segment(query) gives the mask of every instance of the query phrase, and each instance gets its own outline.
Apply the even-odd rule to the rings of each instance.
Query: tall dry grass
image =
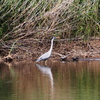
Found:
[[[0,37],[5,40],[6,39],[11,39],[21,37],[29,36],[33,36],[33,38],[47,38],[51,36],[60,36],[64,38],[77,37],[88,37],[96,35],[96,36],[100,34],[100,26],[99,22],[100,18],[100,4],[99,0],[1,0],[0,3]]]

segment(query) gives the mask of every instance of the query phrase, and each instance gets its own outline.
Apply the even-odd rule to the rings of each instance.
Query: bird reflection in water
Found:
[[[51,88],[50,86],[51,96],[53,100],[54,85],[53,78],[53,76],[51,70],[51,68],[50,67],[37,64],[36,63],[36,67],[45,75],[47,75],[50,81]]]

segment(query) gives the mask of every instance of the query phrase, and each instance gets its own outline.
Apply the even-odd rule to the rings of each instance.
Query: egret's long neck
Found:
[[[54,39],[52,39],[51,42],[50,52],[52,52],[53,47],[53,43]]]

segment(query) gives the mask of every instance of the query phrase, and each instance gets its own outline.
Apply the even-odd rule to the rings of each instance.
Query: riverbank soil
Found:
[[[100,38],[92,38],[88,40],[78,39],[69,40],[67,39],[58,39],[54,41],[53,51],[50,59],[61,59],[63,57],[67,57],[69,59],[74,57],[83,58],[100,58]],[[14,46],[12,48],[12,44],[16,41],[15,40],[11,40],[4,43],[2,41],[0,48],[0,59],[7,57],[8,57],[9,53],[11,58],[11,59],[20,60],[33,60],[33,61],[39,57],[41,55],[49,50],[51,44],[51,40],[45,39],[46,40],[41,40],[30,38],[26,38],[28,39],[22,39],[16,42]]]

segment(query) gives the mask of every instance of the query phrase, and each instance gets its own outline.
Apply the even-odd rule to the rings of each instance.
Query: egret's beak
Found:
[[[55,38],[60,39],[60,37],[57,37]]]

